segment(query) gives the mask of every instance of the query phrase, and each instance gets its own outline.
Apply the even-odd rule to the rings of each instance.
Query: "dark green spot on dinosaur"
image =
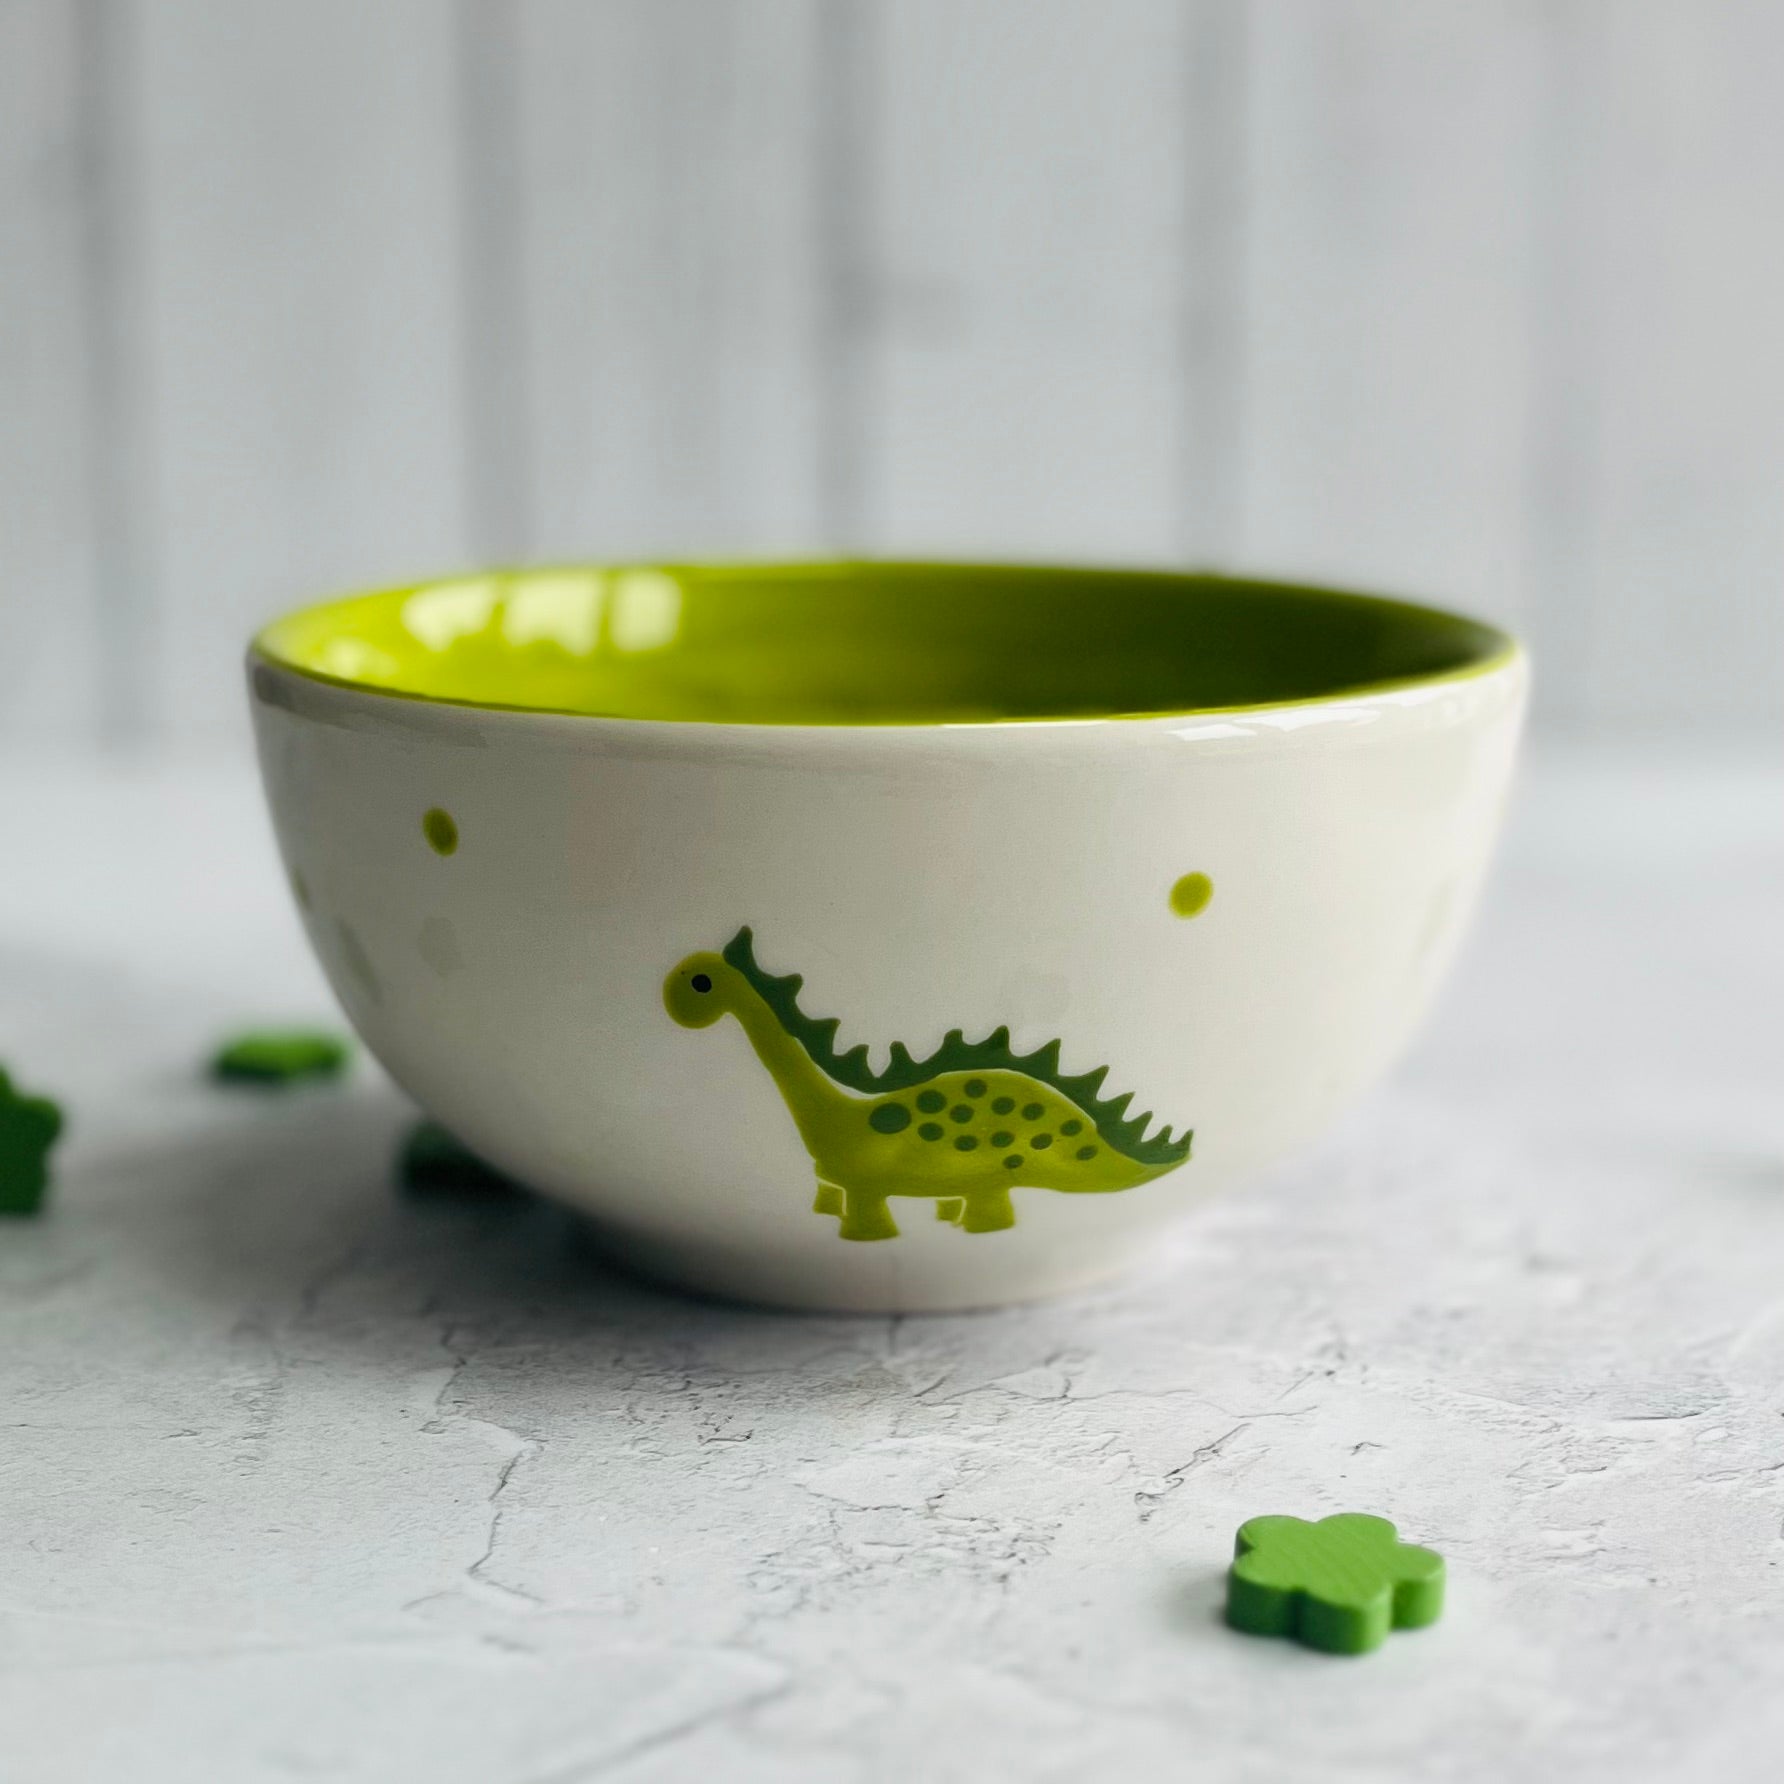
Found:
[[[916,1059],[901,1042],[891,1044],[888,1065],[875,1071],[865,1045],[837,1052],[838,1019],[814,1019],[798,1008],[799,976],[767,974],[754,960],[752,932],[746,926],[722,951],[690,954],[667,975],[664,1003],[673,1020],[690,1029],[710,1027],[728,1014],[736,1018],[763,1065],[773,1077],[813,1162],[819,1184],[813,1210],[839,1219],[842,1238],[866,1241],[898,1236],[887,1202],[891,1196],[934,1197],[938,1217],[969,1233],[993,1232],[1014,1225],[1013,1186],[1066,1193],[1108,1193],[1130,1189],[1176,1169],[1190,1157],[1192,1134],[1150,1133],[1151,1113],[1128,1117],[1131,1094],[1101,1097],[1107,1066],[1073,1076],[1061,1072],[1057,1039],[1025,1055],[1013,1052],[1007,1027],[971,1043],[953,1029],[927,1058]],[[912,1127],[908,1103],[930,1116],[950,1107],[956,1123],[974,1119],[971,1102],[989,1096],[1000,1115],[1020,1105],[1022,1120],[1068,1136],[1083,1133],[1088,1122],[1100,1144],[1051,1151],[1052,1133],[999,1131],[985,1153],[971,1133],[957,1134],[953,1148],[932,1147],[946,1132],[937,1120]],[[1023,1140],[1030,1150],[1002,1153]]]
[[[456,822],[449,812],[439,807],[432,807],[422,817],[422,831],[430,847],[443,858],[455,853],[459,845],[459,831]]]

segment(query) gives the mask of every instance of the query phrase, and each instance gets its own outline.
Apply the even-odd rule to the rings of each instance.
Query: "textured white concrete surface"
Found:
[[[1774,1779],[1784,1724],[1784,775],[1559,761],[1532,771],[1476,940],[1432,1027],[1394,1081],[1313,1155],[1209,1209],[1152,1277],[1091,1298],[999,1315],[886,1322],[776,1317],[675,1299],[611,1274],[569,1219],[542,1205],[412,1206],[391,1194],[386,1163],[407,1112],[369,1070],[347,1087],[278,1098],[217,1092],[193,1068],[217,1033],[245,1020],[324,1013],[245,773],[184,767],[106,773],[13,758],[0,767],[0,1058],[71,1108],[52,1213],[0,1228],[0,1774],[11,1784],[315,1778],[372,1784],[579,1784],[579,1780],[1354,1779]],[[1449,1556],[1452,1604],[1442,1625],[1353,1663],[1228,1634],[1215,1616],[1232,1529],[1248,1514],[1380,1510]]]

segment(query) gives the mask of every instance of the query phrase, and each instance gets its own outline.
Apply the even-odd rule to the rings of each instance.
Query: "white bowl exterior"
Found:
[[[475,709],[361,693],[254,661],[252,702],[268,800],[311,941],[351,1022],[394,1078],[443,1124],[501,1168],[589,1211],[622,1256],[698,1288],[785,1305],[889,1311],[988,1305],[1053,1292],[1101,1277],[1147,1254],[1189,1204],[1303,1142],[1379,1075],[1411,1033],[1467,920],[1496,834],[1524,704],[1525,666],[1517,655],[1483,674],[1348,700],[1167,719],[858,729],[657,724]],[[720,949],[746,923],[766,971],[803,973],[805,1012],[842,1018],[839,1050],[865,1040],[878,1066],[895,1039],[922,1058],[954,1027],[974,1039],[1006,1023],[1018,1052],[1059,1037],[1066,1072],[1109,1066],[1105,1089],[1196,1135],[1191,1160],[1168,1175],[1118,1194],[1076,1195],[1017,1189],[1014,1228],[970,1235],[937,1220],[929,1200],[894,1199],[899,1239],[858,1244],[813,1210],[814,1169],[780,1094],[735,1021],[687,1031],[664,1011],[663,976],[688,952]],[[1189,871],[1211,876],[1213,901],[1189,920],[1171,909],[1170,888]],[[422,814],[437,806],[456,820],[460,847],[444,858],[423,837]]]

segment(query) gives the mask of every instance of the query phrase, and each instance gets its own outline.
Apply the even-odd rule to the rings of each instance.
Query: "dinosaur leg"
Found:
[[[844,1214],[843,1192],[835,1185],[820,1179],[812,1208],[815,1214],[840,1217]]]
[[[942,1197],[937,1200],[935,1206],[935,1218],[940,1221],[958,1225],[962,1219],[966,1206],[965,1199],[960,1197]]]
[[[1009,1191],[1002,1188],[980,1192],[967,1199],[964,1217],[960,1223],[964,1232],[975,1233],[996,1231],[1015,1226],[1016,1219]]]
[[[900,1233],[890,1213],[885,1194],[846,1188],[842,1192],[844,1203],[839,1236],[845,1240],[868,1241],[896,1238]]]

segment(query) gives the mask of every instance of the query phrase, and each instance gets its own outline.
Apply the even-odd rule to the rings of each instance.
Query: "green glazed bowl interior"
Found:
[[[482,707],[639,720],[771,725],[913,725],[1163,716],[1341,699],[1484,673],[1516,650],[1508,636],[1481,623],[1425,607],[1370,596],[1193,574],[962,565],[836,562],[791,565],[582,567],[539,569],[432,582],[352,597],[294,613],[266,627],[254,644],[259,656],[310,677],[393,696]]]

